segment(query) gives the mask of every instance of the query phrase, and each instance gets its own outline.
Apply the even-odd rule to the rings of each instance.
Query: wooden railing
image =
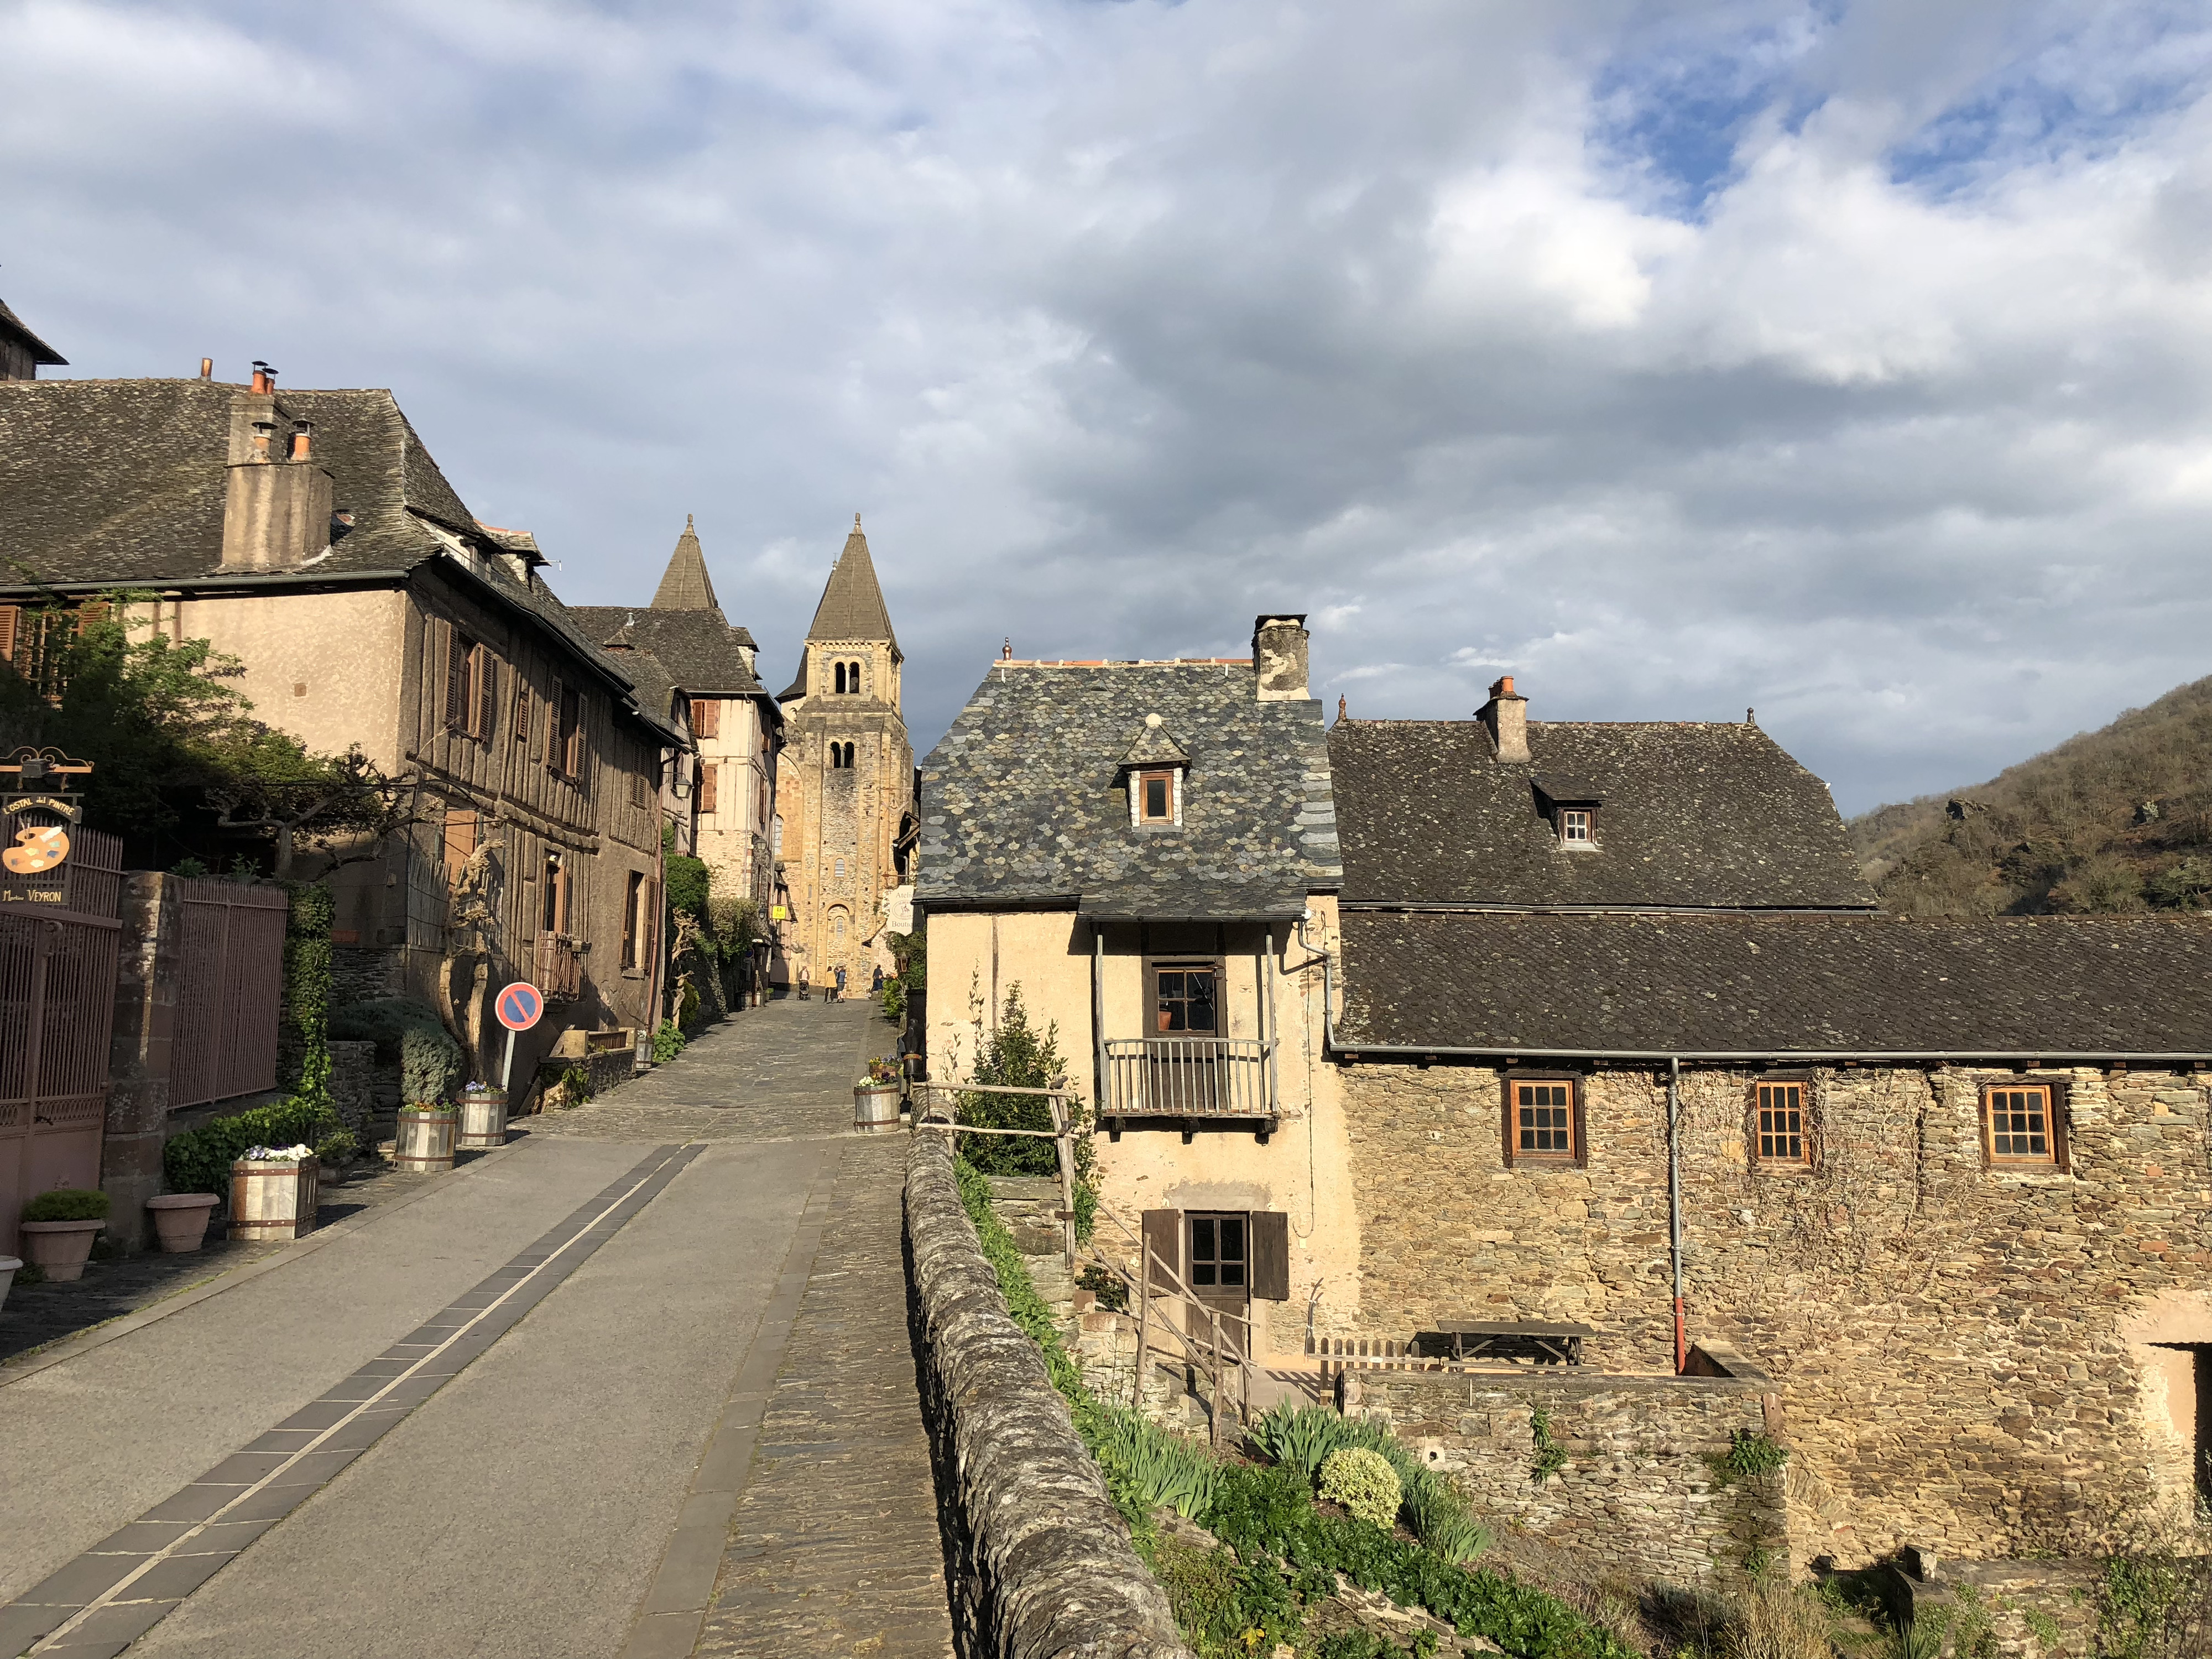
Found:
[[[1265,1041],[1204,1036],[1164,1036],[1108,1040],[1105,1043],[1105,1080],[1099,1116],[1240,1117],[1256,1118],[1275,1116],[1268,1064],[1270,1044]]]

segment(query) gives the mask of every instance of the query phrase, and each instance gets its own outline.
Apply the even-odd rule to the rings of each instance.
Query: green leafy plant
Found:
[[[588,1071],[581,1066],[572,1066],[562,1070],[557,1079],[557,1085],[562,1090],[563,1109],[572,1109],[589,1103],[592,1097]]]
[[[1476,1521],[1454,1491],[1439,1477],[1425,1469],[1420,1480],[1407,1484],[1403,1503],[1410,1527],[1425,1548],[1449,1565],[1462,1565],[1478,1559],[1488,1551],[1493,1540],[1489,1529]]]
[[[664,1021],[653,1035],[652,1058],[655,1063],[665,1063],[677,1058],[688,1045],[688,1040],[674,1021]]]
[[[162,1155],[167,1188],[173,1193],[213,1193],[228,1197],[232,1164],[246,1149],[257,1146],[289,1146],[304,1142],[311,1145],[341,1125],[331,1108],[324,1103],[292,1097],[263,1107],[210,1121],[198,1129],[170,1139]]]
[[[1540,1486],[1568,1467],[1569,1460],[1565,1449],[1552,1436],[1552,1419],[1546,1409],[1538,1407],[1532,1410],[1530,1419],[1533,1441],[1533,1452],[1530,1471],[1532,1483]]]
[[[1403,1493],[1396,1472],[1379,1453],[1362,1448],[1346,1447],[1330,1453],[1322,1463],[1319,1490],[1322,1498],[1341,1504],[1353,1516],[1381,1528],[1394,1526]]]
[[[895,1059],[878,1056],[869,1060],[866,1081],[871,1085],[879,1086],[896,1085],[902,1082],[903,1075],[901,1066]]]
[[[1093,1446],[1094,1455],[1144,1510],[1165,1504],[1189,1520],[1203,1516],[1212,1506],[1218,1466],[1208,1449],[1164,1431],[1133,1410],[1100,1405]]]
[[[1275,1463],[1292,1470],[1310,1483],[1318,1479],[1322,1463],[1331,1452],[1351,1442],[1346,1437],[1346,1420],[1334,1412],[1314,1405],[1291,1408],[1286,1402],[1266,1413],[1252,1428],[1250,1438]]]
[[[314,1144],[315,1155],[321,1164],[326,1167],[339,1166],[352,1159],[359,1152],[360,1142],[349,1129],[341,1128],[326,1134]]]
[[[1732,1431],[1729,1449],[1711,1460],[1723,1486],[1737,1479],[1762,1477],[1778,1473],[1787,1464],[1790,1453],[1761,1431],[1740,1427]]]
[[[332,1011],[328,1020],[329,1035],[345,1040],[375,1042],[379,1060],[400,1066],[402,1099],[414,1101],[437,1101],[449,1098],[461,1082],[467,1066],[464,1054],[435,1012],[427,1006],[407,999],[392,998],[356,1002]]]
[[[96,1189],[55,1188],[37,1194],[22,1206],[19,1220],[27,1222],[106,1220],[111,1210],[109,1194]]]
[[[975,1006],[975,1059],[969,1079],[973,1084],[1024,1089],[1061,1089],[1068,1086],[1067,1066],[1058,1048],[1056,1022],[1040,1034],[1030,1023],[1019,982],[1009,986],[994,1028],[984,1030],[980,1001]],[[1030,1136],[971,1136],[962,1144],[962,1155],[977,1170],[1000,1176],[1056,1176],[1058,1155],[1051,1140]],[[1049,1131],[1053,1128],[1052,1110],[1044,1095],[973,1093],[961,1095],[957,1109],[960,1122],[984,1127]],[[1088,1242],[1095,1218],[1097,1189],[1090,1110],[1072,1090],[1063,1103],[1070,1121],[1078,1243]]]
[[[1076,1279],[1076,1287],[1094,1292],[1097,1307],[1103,1311],[1118,1313],[1126,1312],[1129,1305],[1129,1287],[1126,1280],[1110,1270],[1095,1263],[1085,1267]]]

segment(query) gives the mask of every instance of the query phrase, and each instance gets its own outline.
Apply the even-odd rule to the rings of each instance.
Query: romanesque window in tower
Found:
[[[829,745],[830,764],[833,769],[851,769],[854,764],[854,744],[851,742],[838,743],[834,741]]]
[[[838,694],[843,694],[848,691],[847,666],[843,662],[839,662],[834,666],[835,691]]]

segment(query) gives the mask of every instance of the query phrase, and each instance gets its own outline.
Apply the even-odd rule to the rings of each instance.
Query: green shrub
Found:
[[[1030,1021],[1019,982],[1009,985],[996,1026],[985,1030],[980,1000],[974,1004],[975,1059],[969,1081],[980,1085],[1029,1089],[1058,1089],[1068,1086],[1067,1066],[1058,1048],[1056,1022],[1039,1034]],[[1058,1154],[1051,1139],[1030,1136],[971,1136],[960,1146],[961,1155],[981,1171],[1000,1176],[1057,1176]],[[985,1127],[1051,1131],[1052,1110],[1044,1096],[968,1093],[960,1097],[957,1109],[959,1122]],[[1090,1110],[1073,1092],[1063,1103],[1071,1118],[1077,1237],[1079,1243],[1090,1239],[1097,1202],[1096,1159]]]
[[[1403,1492],[1396,1472],[1381,1454],[1362,1448],[1346,1447],[1330,1453],[1322,1465],[1320,1496],[1344,1505],[1356,1517],[1386,1530],[1395,1524]]]
[[[304,1142],[313,1144],[341,1125],[333,1110],[324,1103],[292,1097],[260,1108],[211,1121],[200,1128],[173,1138],[163,1150],[164,1172],[170,1191],[177,1193],[213,1193],[228,1199],[232,1164],[248,1148],[256,1146],[285,1146]]]
[[[1787,1462],[1790,1453],[1761,1431],[1740,1427],[1732,1431],[1729,1449],[1711,1462],[1723,1486],[1740,1478],[1753,1478],[1779,1472]]]
[[[1471,1516],[1457,1492],[1443,1478],[1423,1466],[1417,1455],[1380,1425],[1358,1419],[1348,1419],[1327,1408],[1310,1405],[1293,1409],[1286,1403],[1268,1412],[1253,1426],[1252,1439],[1267,1456],[1298,1474],[1310,1486],[1318,1480],[1322,1462],[1334,1451],[1348,1447],[1362,1448],[1382,1456],[1397,1473],[1402,1492],[1402,1508],[1407,1524],[1427,1549],[1455,1565],[1480,1557],[1491,1546],[1491,1534]]]
[[[465,1068],[465,1056],[433,1009],[410,1000],[394,998],[354,1003],[332,1012],[328,1021],[329,1036],[343,1039],[374,1041],[379,1060],[400,1064],[402,1099],[408,1101],[446,1100],[460,1085]]]
[[[678,1056],[688,1044],[688,1040],[675,1022],[664,1021],[655,1032],[653,1038],[652,1058],[655,1063],[665,1063]]]
[[[1077,1288],[1091,1291],[1096,1295],[1098,1310],[1117,1313],[1126,1312],[1129,1305],[1129,1286],[1124,1278],[1095,1263],[1085,1267],[1076,1280]]]
[[[1173,1538],[1159,1538],[1146,1552],[1147,1561],[1164,1589],[1179,1629],[1201,1659],[1268,1653],[1296,1634],[1301,1623],[1297,1605],[1275,1562],[1267,1557],[1245,1564],[1230,1549],[1212,1548]]]
[[[58,1188],[39,1194],[23,1205],[18,1219],[24,1222],[106,1220],[110,1213],[110,1196],[103,1191],[91,1189]]]
[[[1250,1438],[1273,1462],[1297,1473],[1310,1484],[1318,1480],[1322,1463],[1332,1451],[1355,1442],[1347,1437],[1353,1425],[1336,1413],[1322,1407],[1304,1406],[1293,1409],[1285,1402],[1266,1413],[1252,1428]]]
[[[1200,1519],[1212,1505],[1219,1464],[1206,1448],[1164,1431],[1133,1410],[1100,1404],[1093,1451],[1114,1488],[1125,1492],[1144,1510],[1165,1504],[1188,1519]]]
[[[355,1157],[359,1150],[359,1142],[350,1130],[339,1128],[325,1135],[313,1146],[317,1158],[325,1167],[332,1167],[342,1164]]]

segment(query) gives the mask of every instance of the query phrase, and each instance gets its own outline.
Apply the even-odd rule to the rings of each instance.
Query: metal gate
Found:
[[[180,880],[180,949],[178,959],[177,1017],[171,1071],[170,1105],[173,1111],[276,1086],[288,899],[283,890],[203,878]]]
[[[0,1253],[18,1254],[16,1221],[24,1198],[58,1187],[96,1188],[100,1183],[102,1137],[108,1089],[119,926],[121,841],[96,830],[76,830],[64,883],[33,893],[27,883],[0,886]]]

